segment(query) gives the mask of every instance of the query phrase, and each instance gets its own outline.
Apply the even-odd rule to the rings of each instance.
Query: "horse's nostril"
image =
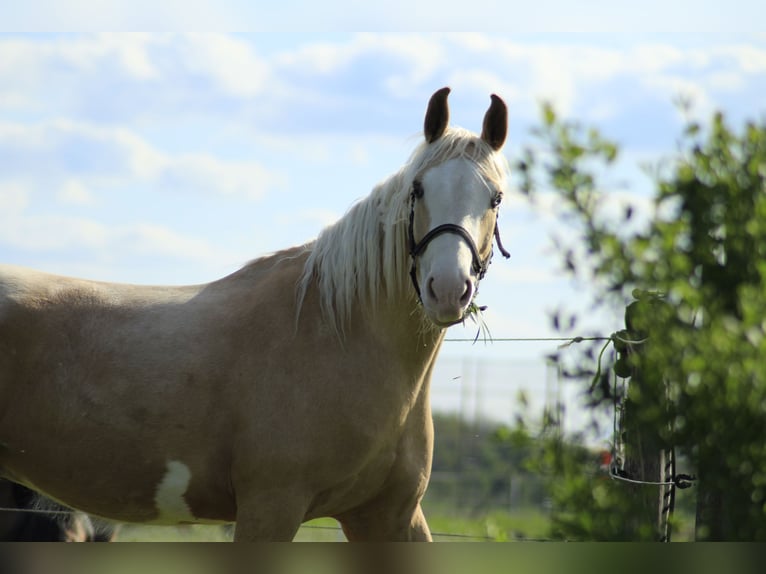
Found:
[[[460,299],[460,303],[464,306],[467,306],[470,302],[473,296],[473,284],[470,280],[466,280],[466,288],[463,294]]]
[[[435,301],[439,299],[437,297],[433,287],[434,283],[434,278],[430,277],[427,282],[427,287],[429,296]]]

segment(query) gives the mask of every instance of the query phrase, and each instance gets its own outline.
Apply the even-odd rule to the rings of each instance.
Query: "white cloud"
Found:
[[[96,88],[103,83],[122,84],[121,89],[134,82],[140,83],[159,77],[159,71],[151,64],[149,52],[150,46],[157,39],[143,34],[127,34],[117,35],[102,34],[91,36],[64,36],[41,40],[27,37],[13,37],[0,40],[0,107],[12,110],[40,110],[50,107],[70,111],[83,104],[83,98],[102,97]],[[122,96],[120,92],[110,94],[114,99]],[[98,102],[87,102],[92,105]]]
[[[0,201],[3,205],[0,215],[0,243],[12,248],[32,251],[61,252],[71,249],[101,250],[108,244],[109,227],[99,222],[80,217],[51,214],[34,214],[28,208],[28,196],[19,195],[18,191],[9,193],[0,192]],[[11,203],[6,203],[10,197]]]
[[[242,259],[231,252],[216,249],[204,238],[180,233],[167,226],[138,222],[111,225],[98,220],[80,216],[48,212],[32,203],[33,191],[17,184],[0,184],[0,245],[7,248],[34,253],[81,253],[94,260],[107,260],[116,257],[138,256],[142,258],[191,261],[217,267],[224,261]]]
[[[233,37],[215,34],[196,34],[178,35],[121,33],[36,38],[16,37],[0,39],[0,106],[12,110],[59,111],[86,117],[101,115],[142,116],[155,110],[177,114],[187,111],[194,112],[222,95],[242,101],[253,98],[271,84],[270,64],[256,55],[252,43]]]
[[[191,192],[203,194],[216,193],[229,196],[236,196],[256,200],[262,198],[268,191],[283,188],[286,184],[286,177],[263,167],[254,162],[226,161],[207,155],[196,154],[173,157],[166,157],[160,166],[156,177],[161,188],[176,190],[184,193]]]
[[[460,34],[448,36],[445,43],[455,48],[448,50],[452,80],[468,89],[472,84],[499,93],[512,105],[515,117],[537,118],[539,100],[550,101],[561,114],[603,121],[618,117],[639,100],[656,102],[659,107],[670,106],[673,99],[680,94],[692,95],[708,110],[716,104],[716,93],[723,91],[747,90],[752,80],[748,77],[766,69],[766,50],[752,45],[712,44],[706,47],[684,48],[670,43],[640,42],[624,47],[601,47],[579,43],[523,43],[506,37]]]
[[[178,121],[182,118],[214,118],[223,125],[249,125],[252,130],[303,134],[320,129],[393,132],[411,121],[410,105],[399,110],[394,102],[419,99],[432,90],[448,83],[463,94],[498,92],[513,108],[513,119],[530,121],[538,117],[539,100],[552,101],[562,114],[608,121],[641,102],[653,102],[666,107],[679,90],[695,94],[707,108],[718,103],[717,94],[746,91],[766,68],[766,50],[756,44],[722,42],[689,49],[669,41],[635,42],[614,46],[571,40],[567,42],[524,42],[507,35],[457,34],[362,34],[301,43],[279,50],[267,50],[261,36],[234,36],[215,34],[99,34],[35,38],[11,37],[0,39],[0,111],[20,111],[87,122],[108,120],[113,123]]]
[[[280,221],[284,223],[307,223],[314,227],[321,229],[334,223],[342,216],[333,210],[317,208],[319,209],[302,210],[288,216],[281,217]]]
[[[451,86],[457,91],[472,91],[484,95],[487,99],[487,106],[489,106],[488,96],[493,93],[500,95],[503,99],[512,109],[512,115],[516,114],[514,108],[516,101],[522,101],[525,97],[517,83],[508,81],[505,75],[485,70],[461,68],[450,73],[447,79],[447,84]]]
[[[120,34],[103,33],[92,36],[78,36],[74,38],[39,44],[32,44],[32,55],[40,59],[47,58],[54,61],[58,60],[68,68],[81,73],[99,73],[107,71],[138,80],[147,80],[157,78],[160,73],[151,62],[150,49],[156,37],[143,33],[127,33]],[[35,55],[35,47],[40,49]]]
[[[110,238],[112,242],[130,246],[130,251],[140,255],[150,255],[154,257],[167,257],[173,259],[180,259],[198,261],[217,261],[219,253],[206,241],[200,238],[181,234],[167,227],[144,223],[138,223],[127,226],[121,226],[115,230]]]
[[[736,63],[739,69],[748,74],[761,74],[766,72],[766,48],[743,44],[736,44],[738,45],[721,46],[713,49],[713,54],[733,59]]]
[[[83,218],[40,212],[33,203],[34,191],[20,182],[0,182],[0,244],[16,249],[37,251],[60,252],[69,249],[100,249],[106,246],[110,229],[104,224]]]
[[[685,58],[683,52],[679,49],[673,46],[660,44],[646,44],[639,45],[629,50],[625,62],[629,67],[628,71],[639,74],[649,74],[661,72],[669,67],[677,66],[683,63]],[[702,63],[697,57],[697,64]]]
[[[89,177],[123,178],[127,176],[145,177],[156,170],[163,161],[162,155],[134,133],[120,128],[109,128],[63,120],[56,120],[50,123],[38,124],[4,123],[0,125],[0,177],[11,175],[34,178],[49,177],[69,179],[80,174]]]
[[[647,89],[656,95],[661,95],[664,101],[672,101],[679,97],[693,102],[695,110],[707,117],[716,107],[715,102],[709,91],[701,80],[688,78],[678,74],[667,73],[654,75],[644,78],[642,82]]]
[[[363,35],[360,42],[371,52],[379,52],[397,60],[400,65],[400,70],[389,74],[385,84],[389,91],[394,97],[412,94],[415,87],[423,85],[434,77],[439,71],[443,69],[448,61],[447,49],[442,43],[426,37],[411,35],[412,36]]]
[[[289,68],[306,74],[317,75],[339,74],[349,69],[353,63],[373,57],[381,57],[397,62],[399,68],[391,78],[407,77],[415,82],[421,81],[447,62],[447,47],[435,36],[419,34],[382,34],[362,33],[355,35],[345,42],[316,42],[302,45],[296,49],[282,52],[275,61],[283,68]]]
[[[191,34],[183,37],[178,55],[180,60],[190,72],[209,78],[223,92],[239,98],[249,98],[259,94],[267,89],[271,80],[271,69],[267,62],[257,56],[250,43],[236,38],[218,34]]]
[[[484,89],[501,94],[510,102],[517,102],[519,107],[515,111],[529,117],[536,117],[539,100],[552,102],[563,114],[571,114],[580,100],[583,87],[604,81],[620,73],[623,68],[623,52],[574,44],[535,43],[527,44],[500,36],[485,38],[467,34],[451,37],[457,48],[466,47],[475,54],[465,65],[459,59],[457,65],[461,76],[485,85]],[[475,64],[476,60],[481,62],[478,68]]]
[[[24,210],[28,206],[31,194],[29,190],[19,183],[11,181],[4,182],[0,181],[0,206],[2,206],[2,210],[0,210],[0,215],[7,219]]]
[[[349,50],[342,44],[335,42],[321,42],[315,41],[308,44],[303,44],[293,49],[281,53],[276,56],[275,63],[282,69],[291,69],[313,75],[325,75],[337,72],[352,61],[357,55],[355,50]]]
[[[82,182],[76,179],[72,179],[65,181],[56,195],[57,199],[63,203],[68,204],[88,205],[94,203],[94,198],[92,194]]]
[[[361,166],[368,165],[370,162],[371,156],[370,151],[365,147],[361,145],[354,147],[349,153],[349,159],[352,164]]]
[[[709,74],[704,79],[705,84],[709,86],[712,90],[721,91],[736,92],[742,89],[745,84],[745,80],[742,75],[735,72],[722,71]]]
[[[278,189],[285,184],[286,177],[264,167],[253,161],[247,162],[223,159],[207,154],[172,154],[161,152],[141,137],[127,129],[75,123],[70,121],[56,121],[49,123],[29,126],[22,124],[0,124],[0,182],[9,177],[48,186],[50,181],[59,181],[61,186],[78,186],[62,192],[62,198],[72,199],[79,194],[79,200],[86,199],[83,190],[91,187],[120,184],[150,184],[162,191],[237,196],[250,199],[258,199],[271,190]]]

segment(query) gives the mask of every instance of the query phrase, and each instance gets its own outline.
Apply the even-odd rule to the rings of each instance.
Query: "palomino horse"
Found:
[[[0,470],[3,475],[84,512],[121,522],[163,524],[236,522],[235,540],[291,540],[302,522],[322,515],[337,518],[349,540],[431,540],[420,502],[428,482],[432,457],[433,431],[429,401],[430,376],[447,327],[462,321],[475,307],[472,300],[492,254],[498,209],[506,181],[507,163],[500,151],[507,134],[507,107],[493,94],[480,135],[448,125],[447,87],[431,96],[425,118],[425,139],[402,168],[379,185],[311,243],[253,261],[235,273],[210,284],[178,287],[120,285],[56,276],[14,267],[0,266]]]

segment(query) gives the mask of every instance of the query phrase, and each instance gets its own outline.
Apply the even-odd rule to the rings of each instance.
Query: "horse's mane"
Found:
[[[504,188],[508,165],[503,155],[496,152],[476,134],[461,128],[451,127],[438,139],[431,143],[422,142],[414,151],[407,163],[397,172],[376,186],[368,196],[354,204],[340,220],[323,230],[315,241],[308,246],[310,253],[298,284],[298,309],[300,309],[310,284],[315,281],[319,291],[320,303],[324,316],[340,334],[356,303],[361,303],[367,309],[374,309],[383,297],[398,296],[406,288],[415,302],[415,293],[408,287],[409,251],[407,243],[410,191],[413,181],[421,176],[427,169],[454,158],[465,158],[475,163],[481,176],[500,189]]]

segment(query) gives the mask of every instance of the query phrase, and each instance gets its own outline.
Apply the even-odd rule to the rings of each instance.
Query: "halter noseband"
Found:
[[[408,234],[410,254],[412,261],[410,272],[410,277],[418,298],[422,302],[421,290],[417,278],[417,257],[421,255],[427,247],[437,236],[447,233],[458,235],[467,243],[472,255],[472,268],[479,281],[484,278],[492,258],[493,250],[486,259],[482,260],[475,242],[468,231],[462,226],[451,223],[441,224],[427,232],[417,243],[414,236],[414,221],[416,200],[423,196],[424,191],[420,180],[414,180],[410,197],[410,208]],[[502,245],[496,220],[493,234],[501,253],[505,258],[509,258],[510,254]]]

